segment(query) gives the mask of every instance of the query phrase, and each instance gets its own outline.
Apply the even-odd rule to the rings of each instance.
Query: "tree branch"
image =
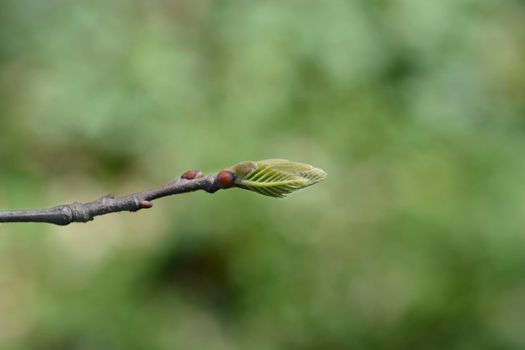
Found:
[[[65,204],[46,209],[36,210],[12,210],[0,211],[0,223],[4,222],[34,222],[49,223],[59,225],[66,225],[76,222],[87,222],[92,220],[97,216],[124,211],[134,212],[143,209],[152,208],[152,200],[172,195],[200,190],[203,190],[209,193],[213,193],[222,188],[227,188],[232,187],[218,181],[218,174],[212,174],[204,178],[200,172],[191,170],[186,172],[180,177],[173,181],[163,186],[121,197],[115,197],[111,194],[102,197],[94,201],[85,203],[74,202],[70,204]]]
[[[35,222],[50,223],[58,225],[67,225],[74,222],[87,222],[93,220],[97,216],[124,211],[134,212],[143,209],[151,208],[153,200],[167,196],[200,190],[213,193],[221,189],[237,187],[275,198],[282,198],[292,192],[315,184],[325,179],[327,174],[323,170],[304,163],[291,162],[285,159],[269,159],[260,161],[247,161],[238,163],[215,174],[204,177],[200,171],[188,170],[179,178],[161,187],[148,190],[117,198],[110,194],[91,202],[83,203],[74,202],[70,204],[59,205],[51,208],[38,210],[28,210],[0,211],[0,223],[7,222]]]

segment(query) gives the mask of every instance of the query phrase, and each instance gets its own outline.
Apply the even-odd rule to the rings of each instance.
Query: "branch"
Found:
[[[203,190],[209,193],[213,193],[222,188],[229,188],[222,183],[218,182],[217,173],[206,177],[202,177],[202,173],[190,170],[186,172],[179,178],[163,186],[121,197],[116,197],[111,194],[102,197],[94,201],[85,203],[74,202],[70,204],[65,204],[46,209],[36,210],[12,210],[0,211],[0,223],[5,222],[34,222],[49,223],[59,225],[66,225],[76,222],[87,222],[92,220],[97,216],[124,211],[134,212],[143,209],[151,208],[153,200],[167,196],[200,190]]]
[[[186,171],[181,177],[163,186],[121,197],[116,197],[112,194],[104,196],[92,202],[82,203],[75,202],[56,206],[51,208],[38,210],[12,210],[0,211],[0,223],[13,222],[36,222],[66,225],[76,222],[89,222],[97,216],[124,211],[134,212],[143,209],[152,208],[152,200],[172,195],[200,190],[210,193],[214,193],[220,189],[238,187],[272,197],[281,198],[296,190],[310,186],[324,179],[327,175],[324,171],[307,164],[292,162],[282,159],[271,159],[256,162],[250,161],[238,163],[215,174],[204,177],[201,172],[193,170]]]

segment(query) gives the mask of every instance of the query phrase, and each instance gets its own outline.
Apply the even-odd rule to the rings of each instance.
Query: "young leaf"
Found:
[[[284,197],[292,192],[312,185],[325,179],[327,174],[323,170],[314,167],[308,164],[293,162],[283,159],[270,159],[254,162],[252,161],[242,162],[235,165],[228,169],[234,173],[235,177],[235,185],[241,188],[259,193],[268,196],[280,198]]]

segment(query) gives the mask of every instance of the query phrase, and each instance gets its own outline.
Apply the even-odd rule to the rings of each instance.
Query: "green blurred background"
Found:
[[[156,201],[152,210],[103,216],[88,224],[59,227],[41,224],[0,224],[0,349],[300,349],[525,349],[525,2],[516,0],[431,0],[277,1],[182,0],[129,1],[3,0],[0,6],[0,209],[35,208],[76,201],[89,201],[109,192],[124,194],[165,183],[191,167],[211,172],[245,159],[286,158],[313,164],[329,172],[327,181],[279,201],[242,190],[187,194]]]

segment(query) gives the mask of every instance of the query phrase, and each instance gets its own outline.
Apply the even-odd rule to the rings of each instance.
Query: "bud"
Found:
[[[228,170],[223,170],[217,174],[217,182],[221,188],[225,189],[230,188],[235,186],[235,176],[233,172]]]
[[[185,179],[190,180],[200,177],[202,177],[202,173],[200,171],[194,170],[188,170],[182,174],[181,178]]]
[[[235,176],[235,186],[262,194],[268,196],[280,198],[284,197],[292,192],[312,185],[325,179],[327,175],[323,170],[314,167],[308,164],[293,162],[283,159],[269,159],[269,160],[241,162],[229,168]]]

